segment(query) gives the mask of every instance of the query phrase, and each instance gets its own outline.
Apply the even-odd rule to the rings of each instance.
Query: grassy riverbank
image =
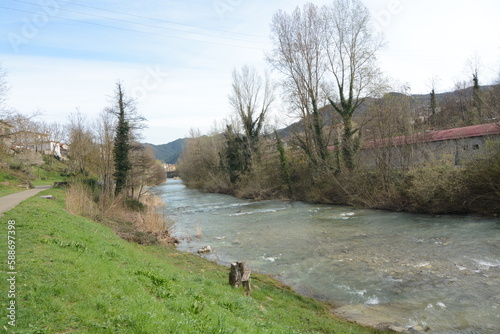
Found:
[[[331,306],[299,295],[268,277],[260,275],[253,275],[254,290],[251,297],[246,297],[243,290],[233,289],[227,283],[228,269],[191,254],[178,252],[173,248],[132,244],[118,238],[111,229],[93,221],[66,213],[64,200],[65,196],[63,190],[51,189],[43,193],[56,196],[56,201],[34,197],[2,216],[4,234],[7,234],[6,221],[16,220],[16,254],[17,258],[16,295],[16,329],[7,324],[7,299],[2,298],[1,318],[9,333],[246,333],[381,333],[375,330],[363,328],[333,317],[330,313]],[[7,254],[7,244],[3,242],[0,248],[2,254]]]

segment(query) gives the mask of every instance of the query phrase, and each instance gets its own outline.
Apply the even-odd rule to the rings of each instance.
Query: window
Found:
[[[478,150],[479,148],[479,144],[475,144],[474,146],[473,144],[473,150]]]
[[[468,150],[468,145],[464,145],[463,148],[464,152],[466,150]]]

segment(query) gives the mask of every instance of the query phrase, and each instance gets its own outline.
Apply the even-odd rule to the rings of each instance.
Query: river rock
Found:
[[[424,327],[418,325],[410,328],[410,333],[422,333],[430,331],[430,328],[426,326]]]
[[[212,251],[211,247],[207,245],[208,246],[205,246],[201,248],[196,252],[200,253],[198,254],[209,253]]]
[[[357,305],[347,305],[333,310],[333,313],[349,320],[365,326],[372,327],[382,330],[391,330],[403,333],[409,333],[408,329],[401,325],[401,324],[405,319],[397,314],[394,309],[395,308],[385,305],[370,305],[361,304]]]
[[[389,330],[400,333],[408,333],[408,329],[405,327],[396,324],[392,324],[388,326],[388,330]]]

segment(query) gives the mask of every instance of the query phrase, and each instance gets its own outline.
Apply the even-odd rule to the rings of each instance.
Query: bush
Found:
[[[467,207],[470,211],[489,214],[500,214],[500,143],[489,143],[489,154],[481,159],[469,162],[466,167],[463,173],[463,181],[465,185],[467,194],[464,199]]]
[[[146,205],[139,201],[139,200],[131,198],[124,198],[122,202],[125,208],[126,208],[135,212],[143,212],[147,209]]]

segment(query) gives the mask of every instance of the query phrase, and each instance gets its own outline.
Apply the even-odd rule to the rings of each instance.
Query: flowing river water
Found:
[[[186,188],[180,180],[171,180],[159,187],[170,215],[174,219],[173,234],[182,240],[178,248],[192,253],[209,244],[213,252],[205,256],[222,264],[245,260],[252,270],[271,275],[304,295],[331,302],[338,307],[335,312],[349,319],[373,326],[383,323],[396,324],[402,328],[430,329],[434,333],[500,333],[500,220],[468,216],[431,216],[284,201],[252,201],[219,194],[208,194]]]

